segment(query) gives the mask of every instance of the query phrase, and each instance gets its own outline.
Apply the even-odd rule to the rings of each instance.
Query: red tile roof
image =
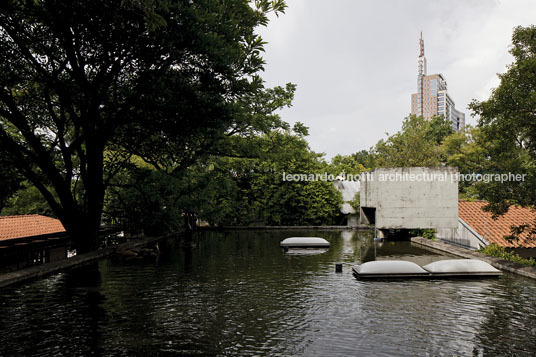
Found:
[[[535,222],[536,216],[536,211],[530,208],[511,206],[506,214],[494,220],[490,212],[485,212],[481,209],[488,204],[486,201],[472,201],[472,202],[460,200],[458,213],[459,217],[474,229],[483,238],[487,241],[508,248],[516,248],[520,247],[527,248],[532,248],[536,247],[536,239],[528,239],[528,231],[521,234],[519,240],[509,241],[503,237],[511,234],[511,226],[518,226],[524,224],[528,224],[532,227]]]
[[[57,219],[39,215],[21,215],[19,216],[0,216],[0,241],[5,240],[55,233],[66,231],[60,221]]]

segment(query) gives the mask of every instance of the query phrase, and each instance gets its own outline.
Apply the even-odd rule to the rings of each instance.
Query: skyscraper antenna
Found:
[[[420,33],[420,52],[419,57],[423,57],[424,55],[424,41],[422,35],[422,30]]]

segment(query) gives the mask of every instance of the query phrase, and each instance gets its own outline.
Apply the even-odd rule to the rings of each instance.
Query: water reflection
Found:
[[[288,255],[296,255],[300,256],[305,255],[315,255],[322,254],[328,251],[330,249],[326,248],[302,248],[304,249],[297,248],[291,248],[286,251],[287,256]]]
[[[374,247],[371,234],[351,231],[281,232],[240,232],[204,233],[194,237],[194,246],[186,247],[180,242],[168,242],[161,245],[161,255],[158,261],[115,262],[105,261],[27,284],[9,288],[0,293],[0,355],[102,354],[109,355],[141,354],[294,355],[469,355],[529,355],[536,352],[536,333],[532,324],[536,317],[535,283],[506,273],[501,279],[479,280],[446,280],[379,282],[358,281],[351,276],[351,265],[369,260]],[[377,259],[405,259],[421,264],[448,258],[402,242],[377,245]],[[280,249],[279,242],[289,236],[319,236],[331,242],[329,250],[317,255],[288,255]],[[343,274],[334,273],[335,262],[343,262]]]

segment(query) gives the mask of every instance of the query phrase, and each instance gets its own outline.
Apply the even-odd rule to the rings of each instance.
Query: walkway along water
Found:
[[[182,232],[168,235],[153,237],[143,237],[134,239],[130,241],[91,252],[75,256],[71,258],[59,261],[42,264],[0,275],[0,288],[13,284],[29,280],[43,277],[57,272],[87,264],[97,260],[105,258],[113,254],[118,251],[142,247],[152,244],[164,239],[181,236]]]
[[[411,237],[411,242],[437,251],[444,252],[464,258],[473,259],[479,259],[487,262],[496,268],[501,270],[506,271],[530,278],[536,279],[536,268],[518,263],[513,262],[502,259],[496,257],[492,257],[476,251],[437,241],[427,239],[420,237]]]

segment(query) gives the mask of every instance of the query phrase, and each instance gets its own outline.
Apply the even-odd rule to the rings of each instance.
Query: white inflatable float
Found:
[[[281,241],[280,246],[285,249],[309,248],[330,248],[330,243],[326,240],[322,238],[316,237],[291,237],[285,239]]]
[[[387,277],[392,278],[396,278],[423,277],[427,277],[430,273],[415,263],[407,261],[396,261],[386,260],[384,261],[372,261],[364,263],[353,268],[354,275],[361,278],[383,278]]]
[[[444,260],[433,262],[422,267],[434,276],[459,276],[457,275],[466,276],[495,276],[502,275],[501,271],[495,268],[488,263],[480,260],[472,259],[454,259],[450,260]]]
[[[422,267],[413,262],[389,260],[367,262],[357,266],[353,267],[353,274],[358,278],[380,278],[384,279],[395,278],[428,278],[451,277],[474,277],[499,276],[503,273],[489,264],[483,261],[472,259],[454,259],[450,260],[444,260],[433,262]]]

